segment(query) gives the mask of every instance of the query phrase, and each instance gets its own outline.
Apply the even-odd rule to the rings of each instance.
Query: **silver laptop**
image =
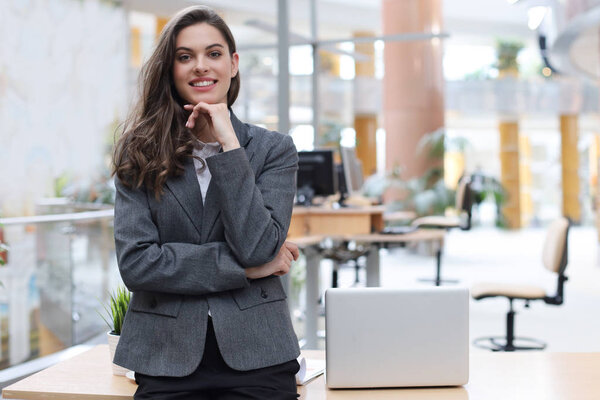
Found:
[[[326,318],[326,380],[328,388],[407,387],[430,386],[454,386],[467,384],[469,374],[469,294],[467,288],[455,288],[438,287],[418,289],[358,288],[338,289],[328,289],[325,296]]]

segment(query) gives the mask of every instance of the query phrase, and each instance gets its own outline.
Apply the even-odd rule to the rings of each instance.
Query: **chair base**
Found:
[[[544,350],[546,347],[546,343],[542,341],[532,338],[514,337],[509,344],[506,337],[481,337],[483,338],[478,338],[473,341],[473,345],[480,348],[497,352],[501,351],[506,352],[529,350]]]

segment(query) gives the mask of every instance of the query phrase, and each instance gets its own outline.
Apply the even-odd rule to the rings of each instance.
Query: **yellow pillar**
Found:
[[[445,186],[451,189],[455,190],[458,186],[458,182],[460,178],[464,174],[465,164],[465,158],[463,153],[459,151],[446,151],[444,155],[444,178]]]
[[[506,221],[507,227],[513,229],[520,228],[521,224],[520,203],[520,185],[519,180],[520,176],[519,165],[519,126],[517,121],[501,121],[499,125],[500,139],[501,182],[507,194],[507,199],[503,207],[502,213]]]
[[[131,57],[131,66],[137,68],[141,67],[142,63],[141,38],[141,31],[139,27],[131,27],[130,32]]]
[[[531,146],[529,137],[525,136],[519,136],[519,175],[520,197],[521,226],[524,227],[528,226],[533,216],[533,204],[531,192],[532,184],[531,161]]]
[[[159,17],[157,17],[156,20],[156,24],[155,35],[157,39],[162,31],[162,30],[169,20],[169,18]]]
[[[325,72],[337,77],[340,75],[340,60],[339,56],[330,52],[321,50],[319,52],[320,68],[320,72]]]
[[[580,188],[580,180],[578,175],[579,165],[579,158],[577,146],[578,144],[578,120],[577,115],[560,115],[561,142],[562,181],[563,205],[562,209],[563,215],[575,222],[580,222],[581,216],[581,210],[579,198]]]
[[[367,177],[375,173],[377,169],[376,139],[377,121],[377,115],[368,113],[356,113],[354,119],[354,126],[356,133],[356,149],[357,157],[361,160],[362,164],[363,176]],[[373,42],[367,43],[355,43],[355,52],[369,56],[371,59],[364,61],[355,61],[355,74],[358,79],[361,77],[374,78],[375,74],[375,65],[374,58],[375,54]],[[372,37],[374,33],[368,32],[355,32],[353,37]]]

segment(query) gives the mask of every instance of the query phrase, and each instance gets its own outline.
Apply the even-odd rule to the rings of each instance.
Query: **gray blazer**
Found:
[[[212,176],[204,205],[192,159],[186,163],[184,175],[168,179],[162,196],[158,201],[152,192],[145,189],[129,189],[116,179],[117,189],[114,226],[118,264],[123,281],[133,294],[114,359],[116,364],[147,375],[160,376],[187,376],[197,368],[203,356],[209,308],[220,350],[227,364],[235,370],[248,370],[275,365],[292,360],[299,355],[298,341],[293,329],[283,288],[279,277],[273,276],[255,280],[246,279],[244,268],[264,264],[274,258],[285,240],[292,212],[298,156],[291,137],[240,122],[231,112],[231,121],[242,148],[217,154],[206,160]]]

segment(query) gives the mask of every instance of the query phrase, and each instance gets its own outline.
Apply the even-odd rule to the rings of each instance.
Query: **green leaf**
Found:
[[[102,315],[101,316],[114,334],[119,335],[121,332],[122,325],[131,299],[131,294],[124,286],[120,286],[113,292],[109,294],[109,299],[108,304],[103,305],[107,318]]]

